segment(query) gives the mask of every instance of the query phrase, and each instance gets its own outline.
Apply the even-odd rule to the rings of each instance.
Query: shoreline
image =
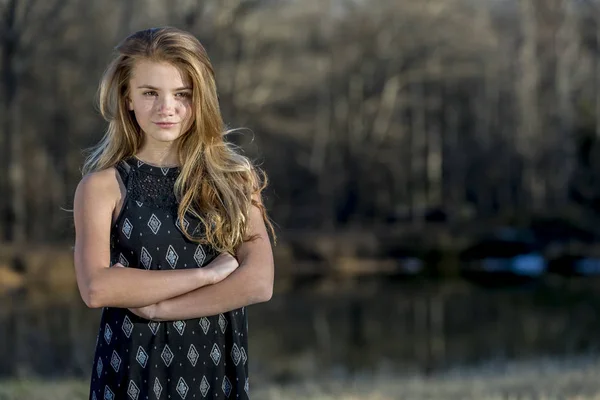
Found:
[[[337,399],[342,400],[389,400],[393,399],[412,400],[448,400],[471,399],[486,400],[515,398],[524,399],[558,399],[571,398],[581,400],[600,399],[600,386],[598,382],[598,372],[600,368],[600,358],[593,355],[554,358],[550,357],[533,360],[509,362],[491,362],[476,366],[460,368],[454,368],[425,377],[421,375],[408,375],[400,376],[382,373],[375,376],[367,375],[357,375],[350,379],[339,379],[296,382],[286,385],[264,382],[251,387],[252,398],[268,400],[278,399],[313,400]],[[68,380],[53,381],[32,379],[0,381],[0,400],[48,400],[69,398],[73,400],[86,399],[87,382],[83,380]]]

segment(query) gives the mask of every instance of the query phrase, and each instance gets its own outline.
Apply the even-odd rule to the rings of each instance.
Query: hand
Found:
[[[130,311],[137,316],[148,320],[155,320],[156,316],[157,308],[157,304],[153,304],[148,306],[136,308],[129,308],[129,312]]]
[[[201,269],[210,274],[210,279],[211,285],[222,281],[239,267],[239,264],[236,258],[229,253],[222,253],[212,261]]]

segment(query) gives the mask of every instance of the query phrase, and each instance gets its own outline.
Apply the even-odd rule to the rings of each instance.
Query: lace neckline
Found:
[[[161,167],[146,163],[140,160],[137,157],[133,156],[126,160],[128,164],[137,170],[145,173],[153,175],[162,176],[174,177],[178,175],[180,171],[180,167]]]

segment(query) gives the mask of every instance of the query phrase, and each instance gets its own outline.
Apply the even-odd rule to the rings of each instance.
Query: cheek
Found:
[[[187,105],[186,107],[182,108],[182,113],[181,117],[184,122],[184,128],[183,128],[186,132],[192,125],[194,120],[193,111],[191,105]]]
[[[192,108],[190,103],[188,102],[189,103],[182,104],[180,110],[182,111],[180,111],[182,118],[182,119],[189,120],[192,116],[193,113]]]
[[[147,116],[151,114],[153,110],[153,103],[149,101],[145,101],[147,102],[139,102],[135,103],[133,107],[136,114],[136,116],[140,117]]]

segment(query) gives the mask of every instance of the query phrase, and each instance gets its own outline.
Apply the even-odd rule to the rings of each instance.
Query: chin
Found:
[[[183,135],[179,132],[168,132],[162,131],[164,132],[154,132],[147,135],[154,140],[154,141],[168,143],[168,142],[172,142],[176,140],[182,136]]]

